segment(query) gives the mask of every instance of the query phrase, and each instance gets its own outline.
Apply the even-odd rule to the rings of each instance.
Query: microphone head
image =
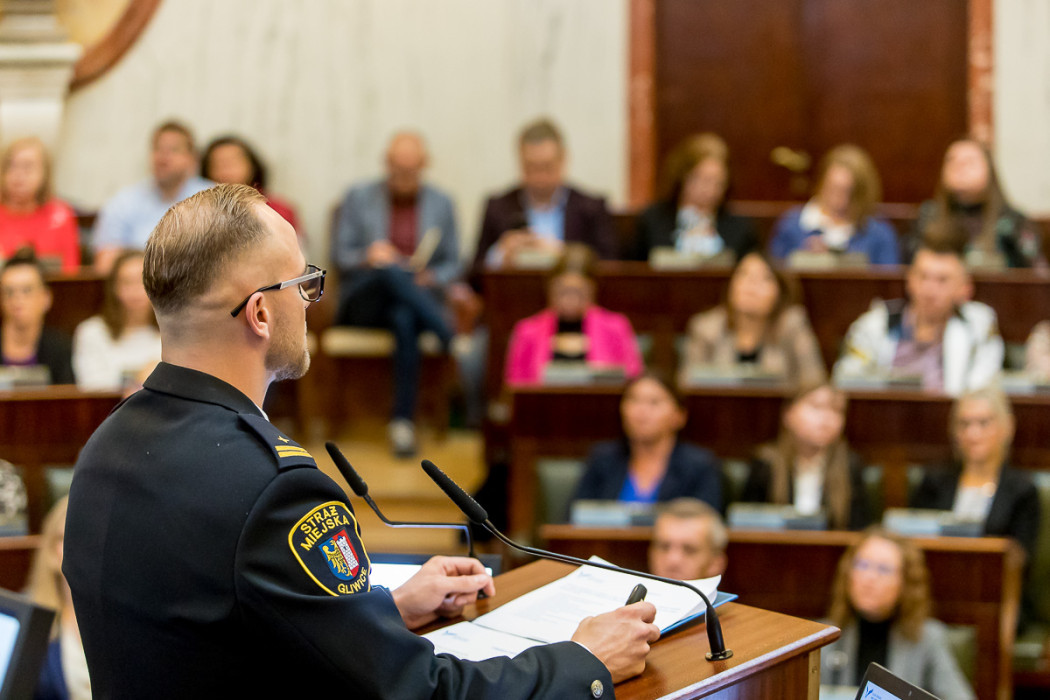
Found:
[[[483,525],[489,518],[485,509],[473,498],[440,469],[429,460],[422,460],[421,465],[426,474],[434,481],[471,521]]]
[[[359,497],[365,497],[368,492],[368,487],[364,481],[353,468],[334,442],[326,441],[325,447],[337,468],[349,485],[354,493]]]

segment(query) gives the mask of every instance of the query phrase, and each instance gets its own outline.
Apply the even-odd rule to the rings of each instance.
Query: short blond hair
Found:
[[[147,294],[157,313],[162,315],[178,312],[207,291],[223,269],[228,267],[239,254],[266,235],[267,230],[252,206],[267,200],[251,186],[236,184],[222,184],[198,193],[170,208],[149,237],[143,258],[143,279]]]

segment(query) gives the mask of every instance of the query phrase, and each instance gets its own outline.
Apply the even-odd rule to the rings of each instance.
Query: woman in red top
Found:
[[[238,137],[230,135],[217,138],[210,143],[205,150],[202,160],[202,176],[217,183],[242,184],[249,185],[260,191],[267,199],[269,206],[291,224],[301,239],[303,235],[294,209],[290,204],[276,197],[266,190],[267,174],[265,166],[247,142]]]
[[[51,187],[51,163],[44,144],[34,136],[13,141],[0,159],[0,255],[6,259],[22,248],[29,247],[33,249],[37,257],[46,263],[51,259],[60,261],[62,272],[75,272],[80,263],[79,234],[75,214],[67,204],[53,197]]]

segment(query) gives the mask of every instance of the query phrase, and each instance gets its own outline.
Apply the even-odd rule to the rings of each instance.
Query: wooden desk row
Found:
[[[924,551],[930,574],[934,617],[948,623],[975,627],[977,640],[976,689],[978,698],[1011,697],[1011,666],[1024,558],[1018,545],[1011,540],[996,538],[917,538],[913,541]],[[731,531],[727,553],[729,563],[720,588],[738,594],[741,603],[800,617],[819,618],[827,615],[837,564],[846,548],[860,537],[856,532],[755,532]],[[551,550],[584,558],[595,554],[623,566],[647,570],[647,552],[651,528],[582,528],[565,525],[546,525],[540,534]]]
[[[580,388],[550,387],[523,388],[512,393],[512,416],[508,425],[510,449],[508,514],[512,531],[521,534],[532,530],[536,495],[535,463],[540,457],[584,457],[598,441],[614,439],[621,435],[619,408],[622,386],[605,386]],[[886,506],[905,506],[907,501],[907,468],[913,464],[926,464],[952,457],[948,426],[951,398],[915,392],[868,392],[851,392],[845,432],[850,445],[871,464],[882,465]],[[769,388],[697,388],[684,394],[689,417],[681,437],[710,449],[722,458],[747,459],[757,445],[777,437],[784,400],[784,390]],[[1037,469],[1050,469],[1050,445],[1045,437],[1045,427],[1050,424],[1050,396],[1021,396],[1012,399],[1017,425],[1012,449],[1015,466]]]
[[[722,302],[730,273],[729,268],[712,268],[688,271],[654,271],[644,262],[604,262],[598,268],[598,304],[628,316],[636,332],[652,336],[651,365],[671,372],[677,363],[675,339],[686,331],[689,318]],[[828,367],[836,360],[842,339],[853,320],[867,310],[873,300],[903,297],[905,268],[885,267],[869,269],[801,272],[797,275],[806,308]],[[541,271],[502,271],[483,274],[482,291],[485,303],[485,319],[490,333],[487,376],[489,390],[493,395],[501,388],[507,344],[515,322],[546,307],[546,273]],[[975,274],[975,298],[998,310],[1000,329],[1006,342],[1023,343],[1036,323],[1050,317],[1050,277],[1030,270],[1013,270],[1005,272]]]

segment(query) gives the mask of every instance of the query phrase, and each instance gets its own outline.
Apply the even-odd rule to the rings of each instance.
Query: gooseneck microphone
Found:
[[[390,527],[401,528],[459,529],[465,532],[468,549],[468,556],[476,559],[473,540],[469,525],[462,523],[391,521],[383,514],[369,494],[367,485],[345,457],[334,442],[328,441],[325,446],[336,467],[358,497],[362,498],[375,513],[383,523]]]
[[[705,621],[711,652],[705,655],[708,661],[723,661],[733,656],[732,650],[726,648],[719,620],[716,611],[704,593],[694,586],[685,582],[608,564],[572,557],[518,544],[499,531],[491,522],[485,509],[438,467],[428,460],[422,460],[422,468],[427,474],[463,512],[471,521],[485,528],[501,541],[512,548],[531,555],[564,563],[590,566],[602,569],[628,574],[687,588],[699,595],[706,605]]]

